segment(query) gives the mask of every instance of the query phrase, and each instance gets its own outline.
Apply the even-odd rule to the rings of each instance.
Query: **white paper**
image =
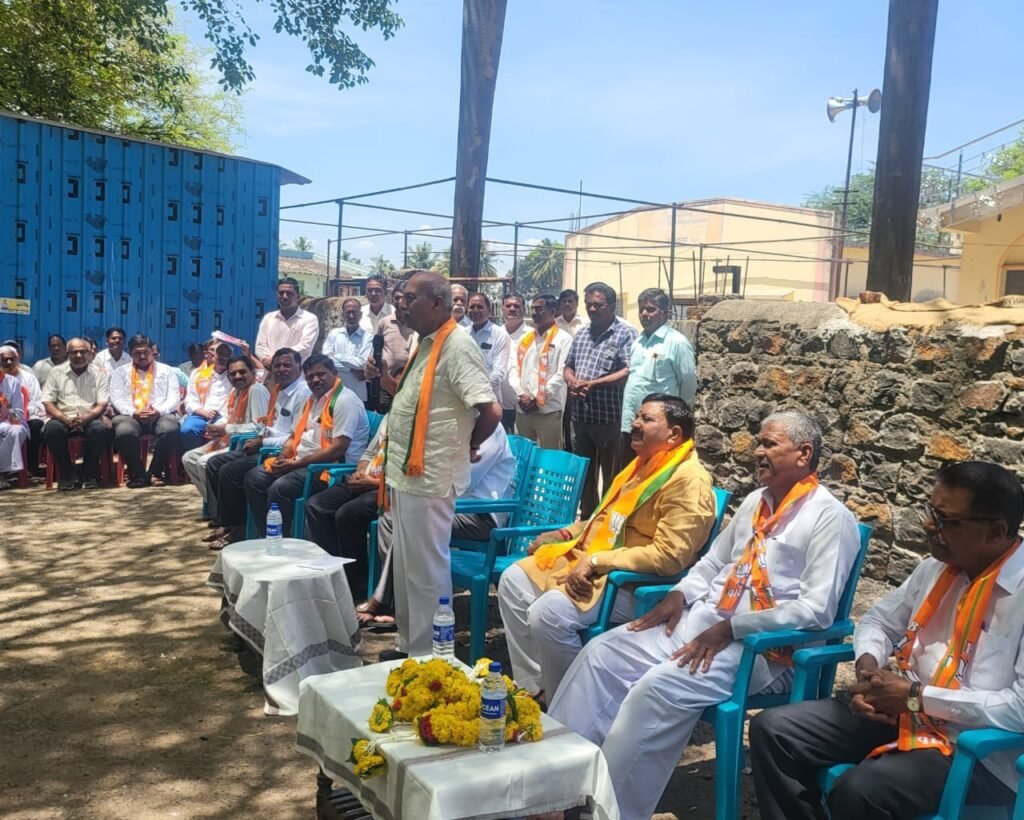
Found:
[[[353,563],[356,559],[337,557],[329,555],[321,558],[305,561],[297,565],[298,568],[315,570],[332,571],[340,568],[349,563]]]

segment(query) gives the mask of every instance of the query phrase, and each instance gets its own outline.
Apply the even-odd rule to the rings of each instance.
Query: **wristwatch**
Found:
[[[592,568],[596,569],[598,565],[598,554],[593,554],[590,559],[590,564]]]
[[[921,693],[923,687],[920,682],[912,682],[907,700],[907,709],[913,713],[918,713],[922,712]]]

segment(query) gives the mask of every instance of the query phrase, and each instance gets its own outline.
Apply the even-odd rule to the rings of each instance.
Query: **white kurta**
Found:
[[[822,628],[831,624],[860,544],[854,516],[823,487],[819,487],[790,510],[766,542],[769,575],[778,604],[774,609],[754,612],[745,594],[731,619],[735,641],[715,657],[708,672],[692,674],[667,658],[714,624],[731,617],[716,608],[726,579],[751,537],[753,515],[765,489],[749,494],[709,551],[675,588],[683,593],[688,606],[674,631],[667,635],[662,626],[631,633],[623,626],[588,643],[569,669],[549,708],[551,716],[603,747],[624,820],[650,817],[703,710],[731,696],[746,634],[785,628]],[[760,658],[755,664],[750,690],[754,692],[788,687],[787,668]]]

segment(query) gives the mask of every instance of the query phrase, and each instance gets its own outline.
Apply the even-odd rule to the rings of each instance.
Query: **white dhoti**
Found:
[[[549,715],[603,748],[623,820],[649,820],[704,709],[730,698],[742,652],[742,642],[736,641],[714,657],[709,671],[692,674],[666,658],[722,618],[713,606],[700,601],[685,612],[671,635],[665,635],[664,624],[635,634],[622,627],[602,635],[587,644],[570,667],[550,706]],[[761,656],[755,662],[750,691],[784,691],[792,680],[784,667],[770,664]]]
[[[450,545],[454,515],[454,489],[445,497],[428,497],[392,490],[391,498],[394,529],[393,548],[395,610],[399,633],[399,646],[412,657],[430,655],[432,651],[432,620],[440,597],[453,595],[450,560]]]
[[[212,456],[227,452],[225,449],[207,450],[204,446],[187,451],[182,457],[182,463],[186,473],[189,477],[207,506],[207,515],[215,519],[217,512],[215,495],[210,493],[207,481],[206,470],[206,464]]]
[[[564,592],[557,590],[540,591],[519,565],[512,565],[502,574],[498,587],[498,600],[515,681],[533,695],[542,689],[549,698],[553,696],[567,670],[583,647],[579,631],[597,622],[601,607],[601,599],[585,611],[580,611]],[[623,590],[616,597],[612,620],[618,623],[631,619],[635,605],[633,595]]]
[[[29,436],[29,432],[27,428],[19,423],[6,422],[0,422],[0,478],[4,473],[19,472],[24,468],[22,448]]]

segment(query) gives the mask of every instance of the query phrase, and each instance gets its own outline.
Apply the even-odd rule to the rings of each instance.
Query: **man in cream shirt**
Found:
[[[287,276],[278,282],[276,294],[279,310],[268,313],[262,318],[258,330],[255,346],[255,356],[267,371],[271,370],[273,356],[275,351],[284,348],[296,350],[303,362],[311,355],[319,335],[319,322],[315,314],[306,311],[299,307],[299,285],[296,279]]]
[[[501,408],[492,391],[481,353],[469,333],[458,332],[452,317],[452,287],[445,276],[428,271],[411,277],[404,293],[411,327],[420,335],[420,345],[410,361],[390,411],[385,479],[390,488],[394,523],[394,556],[396,613],[402,641],[411,656],[430,655],[432,644],[432,615],[441,596],[450,596],[452,588],[449,548],[455,497],[469,485],[469,461],[479,459],[479,448],[501,420]],[[443,337],[442,346],[435,352],[438,334]]]

